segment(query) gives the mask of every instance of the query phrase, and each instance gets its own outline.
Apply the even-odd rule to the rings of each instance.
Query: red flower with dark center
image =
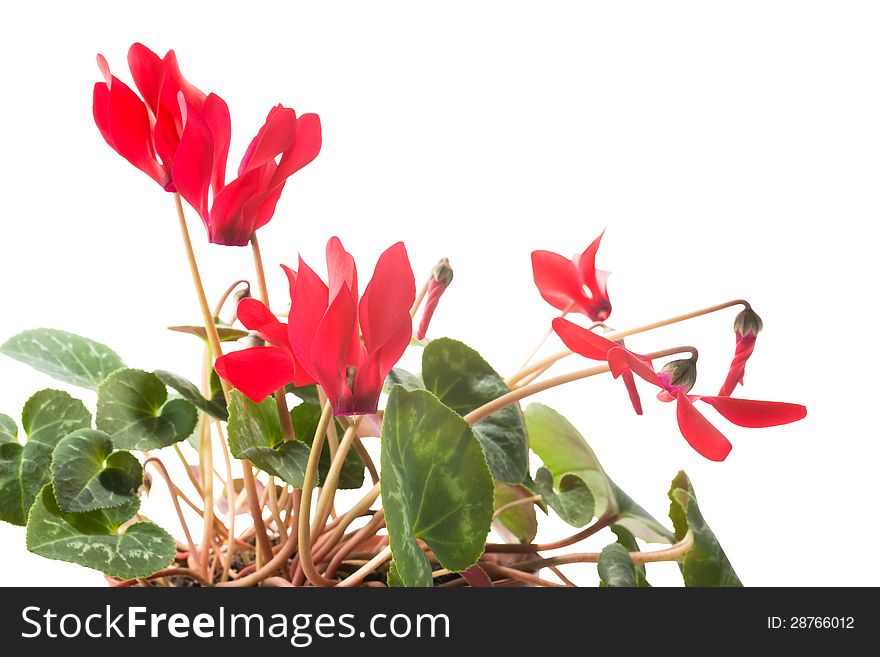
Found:
[[[335,415],[375,414],[385,378],[403,354],[412,337],[412,320],[409,313],[415,298],[415,283],[405,247],[401,242],[394,244],[379,257],[372,277],[361,298],[358,292],[358,279],[354,259],[344,248],[336,236],[327,243],[328,286],[300,257],[297,272],[285,267],[290,282],[291,300],[288,328],[289,343],[296,360],[306,374],[320,384],[332,405]],[[263,387],[267,391],[278,385],[274,382]]]
[[[550,304],[564,313],[573,312],[583,313],[593,321],[603,321],[610,316],[612,309],[606,287],[608,272],[595,269],[595,259],[604,231],[587,248],[584,252],[570,260],[558,254],[548,251],[540,250],[532,252],[533,277],[541,296]]]
[[[206,99],[201,109],[189,103],[184,96],[179,97],[185,124],[172,171],[175,185],[181,196],[198,212],[206,227],[210,242],[230,246],[246,246],[255,231],[270,221],[287,179],[318,156],[321,146],[321,124],[317,114],[307,114],[297,117],[295,111],[279,104],[271,109],[264,124],[249,145],[238,169],[238,177],[228,184],[224,183],[227,156],[230,142],[229,113],[224,101],[213,94]]]
[[[253,401],[259,402],[275,391],[290,383],[301,386],[314,383],[294,356],[289,340],[287,324],[280,322],[262,302],[246,297],[240,301],[237,307],[237,316],[245,327],[256,332],[268,345],[232,352],[217,359],[215,363],[216,372]]]
[[[727,376],[718,394],[720,396],[730,396],[738,383],[742,386],[746,363],[754,351],[757,334],[763,329],[763,323],[759,316],[748,308],[738,314],[735,320],[734,325],[736,336],[736,344],[735,353]]]
[[[708,459],[715,461],[725,460],[732,447],[728,439],[697,410],[693,402],[701,401],[712,406],[726,419],[741,427],[758,428],[782,425],[797,421],[806,416],[806,408],[802,405],[780,402],[739,399],[723,396],[710,396],[688,395],[689,385],[680,385],[670,372],[656,373],[649,359],[628,350],[616,343],[561,318],[553,320],[553,328],[570,350],[593,360],[603,360],[607,362],[615,379],[627,372],[632,372],[651,384],[661,388],[660,400],[676,401],[677,408],[676,412],[679,428],[683,436],[696,451]]]
[[[133,80],[143,99],[112,74],[105,58],[99,54],[96,61],[106,81],[95,84],[93,94],[93,113],[96,124],[107,143],[133,165],[151,177],[167,191],[175,191],[171,170],[183,129],[183,119],[178,101],[178,94],[182,93],[187,103],[201,111],[206,100],[206,95],[186,81],[181,74],[174,51],[170,51],[162,58],[141,44],[135,42],[129,50],[128,61]]]

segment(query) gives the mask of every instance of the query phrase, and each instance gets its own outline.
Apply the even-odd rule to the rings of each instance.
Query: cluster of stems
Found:
[[[171,478],[161,459],[146,453],[145,467],[149,465],[167,485],[186,543],[179,543],[175,565],[144,579],[116,582],[116,586],[171,584],[183,578],[202,586],[236,587],[255,586],[317,586],[321,587],[384,586],[382,581],[370,576],[392,559],[380,501],[380,474],[357,432],[361,417],[337,418],[344,430],[340,437],[330,403],[318,388],[322,412],[311,445],[303,487],[297,490],[265,473],[261,491],[251,462],[240,460],[242,487],[236,490],[234,460],[229,454],[222,423],[203,414],[199,429],[197,475],[191,470],[178,446],[174,446],[198,500],[194,501]],[[598,552],[545,555],[577,544],[612,524],[613,518],[601,515],[591,525],[567,537],[545,543],[488,543],[478,564],[497,586],[574,586],[559,566],[598,562]],[[605,363],[538,381],[550,367],[573,353],[566,349],[534,362],[534,358],[549,336],[548,332],[518,371],[505,380],[511,391],[464,416],[471,425],[538,392],[610,371]],[[174,194],[181,232],[207,336],[201,384],[208,398],[213,362],[223,354],[215,320],[236,288],[247,281],[236,281],[211,312],[199,272],[179,195]],[[336,493],[344,460],[352,448],[362,457],[373,485],[345,512],[336,507]],[[605,338],[616,340],[735,306],[748,304],[740,299],[626,330],[606,330]],[[635,564],[682,559],[694,542],[689,532],[681,541],[662,550],[629,553]],[[445,571],[426,546],[424,551],[433,564],[437,587],[467,586],[469,577]],[[259,242],[255,233],[251,241],[259,299],[270,308]],[[284,441],[296,440],[283,388],[274,394]],[[181,503],[202,517],[202,532],[197,541],[186,521]],[[326,443],[330,454],[330,467],[321,487],[315,487],[320,457]],[[645,354],[650,360],[695,351],[692,347],[682,346]],[[222,519],[215,514],[215,482],[220,482],[226,499]],[[540,503],[539,495],[516,500],[496,510],[495,518],[513,506]],[[239,511],[245,509],[251,520],[242,528],[235,520]],[[214,464],[215,440],[223,457],[222,470]],[[425,295],[424,287],[410,312],[414,317]],[[539,576],[543,568],[551,571],[554,581]],[[228,384],[221,379],[224,395],[229,396]]]

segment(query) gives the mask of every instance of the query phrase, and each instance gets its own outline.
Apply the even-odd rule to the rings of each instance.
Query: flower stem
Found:
[[[333,421],[332,407],[329,402],[325,402],[319,422],[312,443],[303,482],[302,496],[298,521],[298,528],[299,559],[304,573],[310,582],[316,586],[333,586],[334,582],[323,577],[316,569],[312,559],[311,548],[310,517],[310,511],[313,488],[316,480],[319,462],[329,424]]]
[[[430,279],[423,284],[423,285],[418,294],[410,311],[411,318],[414,318],[424,299],[427,293],[429,287]]]
[[[521,370],[527,367],[530,362],[553,333],[552,323],[543,336],[520,367]],[[571,302],[563,311],[560,317],[564,318],[568,315],[575,303]],[[591,325],[590,329],[593,329]]]
[[[348,577],[337,584],[336,587],[353,587],[363,582],[364,579],[377,568],[385,562],[392,556],[390,546],[386,546],[369,561]]]

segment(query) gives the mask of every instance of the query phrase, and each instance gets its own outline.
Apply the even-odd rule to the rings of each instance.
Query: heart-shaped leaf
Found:
[[[176,543],[172,536],[150,521],[137,522],[120,531],[121,527],[137,512],[139,505],[137,497],[119,507],[74,514],[64,513],[57,504],[51,485],[46,485],[34,504],[28,518],[26,541],[28,550],[43,557],[70,562],[100,571],[110,576],[124,579],[145,577],[167,566],[173,561],[176,551]]]
[[[541,495],[547,504],[567,523],[575,527],[582,527],[588,524],[594,516],[595,501],[590,488],[579,475],[570,473],[563,474],[554,486],[553,474],[547,468],[541,467],[536,473],[533,485],[534,490]]]
[[[680,471],[673,481],[669,493],[671,502],[669,514],[675,528],[675,537],[679,542],[685,537],[688,531],[692,533],[694,544],[679,563],[686,587],[742,587],[741,582],[714,534],[705,521],[699,508],[692,484],[684,472]]]
[[[614,543],[605,547],[600,554],[597,566],[602,586],[611,587],[638,587],[639,585],[634,563],[632,561],[627,549],[619,543]]]
[[[55,329],[40,328],[25,331],[11,338],[0,347],[0,352],[51,376],[59,381],[94,390],[108,375],[124,366],[122,359],[113,351],[104,345],[86,338]]]
[[[451,571],[460,572],[473,565],[482,553],[492,520],[494,484],[480,445],[471,429],[457,413],[443,405],[432,393],[422,390],[408,391],[396,385],[391,391],[384,416],[381,445],[382,498],[396,573],[391,582],[410,587],[430,587],[432,583],[431,565],[417,541],[422,540],[433,552],[440,564]]]
[[[538,526],[534,503],[520,503],[506,509],[496,518],[495,525],[496,530],[508,541],[518,541],[524,543],[530,543],[536,537]],[[495,482],[495,512],[507,505],[533,496],[532,492],[522,485],[512,485],[499,482]]]
[[[114,452],[111,437],[103,432],[90,429],[80,429],[69,434],[59,442],[54,451],[51,466],[52,482],[56,499],[61,509],[68,513],[78,513],[120,506],[134,499],[143,480],[143,470],[137,459],[127,451]]]
[[[211,399],[206,399],[195,385],[187,379],[174,373],[157,369],[154,373],[161,381],[181,395],[183,399],[189,402],[202,411],[222,421],[226,421],[228,417],[225,399],[221,388],[217,393],[213,394]]]
[[[622,525],[615,525],[611,527],[612,532],[617,536],[617,543],[623,547],[628,552],[636,552],[640,549],[634,535]],[[639,587],[651,587],[646,578],[646,570],[644,564],[639,564],[634,566],[637,580]]]
[[[122,369],[113,373],[98,388],[96,423],[97,428],[111,435],[114,446],[118,449],[152,450],[168,446],[188,437],[195,428],[197,421],[197,411],[189,402],[180,398],[168,400],[166,385],[154,374],[135,369]]]
[[[430,342],[424,349],[422,363],[422,376],[426,388],[433,393],[448,407],[464,415],[510,391],[504,381],[486,361],[474,350],[460,342],[446,338],[440,338]],[[483,448],[490,469],[495,479],[509,483],[521,483],[528,474],[528,440],[521,410],[515,403],[495,413],[474,425],[473,430]]]
[[[285,442],[282,433],[274,400],[270,398],[258,404],[252,402],[237,390],[232,390],[230,394],[229,408],[228,441],[231,452],[236,458],[248,460],[261,469],[297,488],[302,488],[309,451],[308,446],[301,440]]]
[[[554,410],[542,404],[533,403],[529,405],[525,412],[531,448],[539,457],[552,475],[552,484],[556,491],[564,489],[566,493],[579,493],[578,486],[570,477],[575,477],[581,480],[592,496],[592,510],[586,495],[579,495],[584,505],[581,509],[575,509],[579,496],[568,495],[563,497],[551,494],[548,502],[567,523],[579,527],[589,521],[588,514],[607,517],[615,524],[621,525],[643,540],[654,542],[672,542],[673,536],[667,529],[636,503],[608,477],[592,449],[577,429],[561,415]],[[540,470],[534,484],[542,486],[542,495],[547,489],[547,480],[539,478]],[[563,500],[568,500],[562,508]]]
[[[17,442],[17,435],[18,429],[15,421],[10,417],[4,414],[0,414],[0,443],[9,442]]]
[[[22,414],[22,424],[28,439],[24,446],[15,440],[0,443],[0,519],[18,525],[26,525],[28,511],[44,485],[50,481],[50,467],[53,451],[60,440],[69,433],[78,429],[87,428],[91,426],[91,415],[82,402],[61,391],[47,389],[36,393],[25,403]]]

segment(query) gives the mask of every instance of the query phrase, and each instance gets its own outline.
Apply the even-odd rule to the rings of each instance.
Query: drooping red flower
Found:
[[[215,361],[215,371],[254,402],[259,402],[275,391],[291,383],[302,386],[314,383],[297,360],[290,346],[287,324],[280,322],[264,303],[252,298],[243,298],[237,306],[237,316],[245,327],[256,332],[268,345],[253,347],[223,355]]]
[[[230,246],[246,246],[255,231],[270,221],[287,179],[314,159],[319,153],[322,141],[320,119],[316,114],[304,114],[298,117],[293,109],[277,105],[271,109],[264,124],[249,145],[239,166],[237,178],[225,184],[225,171],[230,139],[228,111],[223,100],[213,95],[206,100],[201,109],[189,103],[185,97],[180,98],[184,121],[184,127],[172,173],[179,194],[199,213],[207,230],[210,242]]]
[[[696,409],[693,402],[701,401],[713,407],[726,419],[740,427],[759,428],[783,425],[797,421],[806,416],[806,408],[802,405],[780,402],[739,399],[723,396],[687,395],[694,380],[687,376],[678,376],[674,367],[660,373],[656,372],[651,361],[645,357],[625,349],[618,344],[561,318],[556,318],[553,323],[554,329],[566,345],[573,351],[593,360],[603,360],[607,362],[615,379],[626,372],[632,372],[662,390],[657,397],[664,401],[676,400],[676,414],[679,428],[684,438],[701,455],[713,461],[721,461],[726,458],[732,447],[727,438]]]
[[[134,82],[143,100],[129,87],[111,74],[108,63],[102,55],[97,55],[97,62],[105,81],[96,83],[93,92],[93,113],[96,124],[107,143],[133,165],[151,177],[167,191],[175,191],[171,170],[183,129],[183,119],[178,101],[178,94],[183,94],[187,104],[202,110],[207,96],[183,78],[174,51],[170,51],[162,58],[141,44],[135,43],[129,49],[128,62]]]
[[[541,296],[550,304],[564,313],[571,312],[583,313],[593,321],[603,321],[610,316],[612,309],[606,285],[609,272],[595,269],[595,259],[604,231],[582,253],[569,260],[563,256],[549,251],[537,250],[532,253],[533,278]]]
[[[453,277],[453,271],[447,258],[442,258],[433,269],[428,284],[424,308],[416,336],[418,340],[424,340],[429,325],[440,299],[452,281]]]
[[[742,386],[746,363],[754,351],[757,334],[763,329],[763,323],[761,319],[751,308],[747,308],[738,314],[735,319],[734,326],[736,337],[736,344],[735,353],[727,376],[718,394],[720,396],[730,396],[738,383]]]
[[[353,257],[345,250],[340,240],[334,236],[327,244],[328,285],[300,258],[297,272],[284,266],[290,283],[291,303],[288,324],[289,345],[298,368],[322,387],[332,405],[335,415],[375,414],[385,378],[403,354],[412,337],[412,320],[409,313],[415,298],[415,282],[405,247],[400,241],[387,249],[379,258],[372,277],[363,294],[359,297],[357,271]],[[277,377],[253,387],[253,391],[266,394],[279,386],[280,370]]]

